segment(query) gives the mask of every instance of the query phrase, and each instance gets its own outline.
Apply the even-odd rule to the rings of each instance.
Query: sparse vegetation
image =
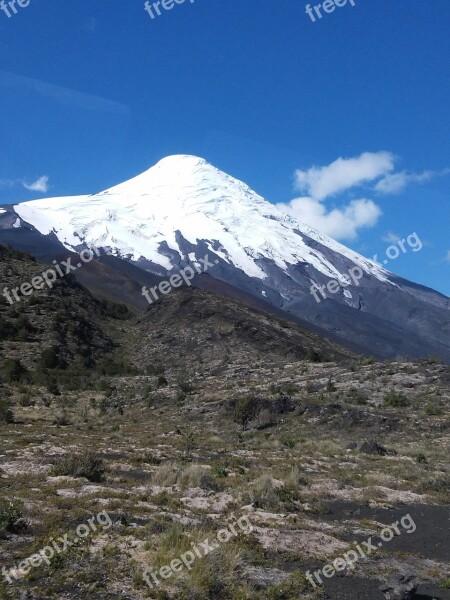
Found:
[[[446,587],[445,572],[437,553],[448,543],[442,527],[448,504],[448,369],[440,363],[378,362],[350,357],[329,359],[330,348],[311,333],[292,342],[296,326],[280,328],[290,335],[278,342],[269,325],[270,316],[244,309],[237,319],[234,304],[223,299],[225,309],[206,294],[189,296],[170,294],[170,311],[164,313],[164,299],[147,314],[127,323],[93,298],[83,294],[82,288],[65,280],[50,294],[36,292],[32,303],[24,299],[19,311],[0,303],[0,325],[21,323],[28,331],[28,340],[1,338],[0,422],[1,426],[0,471],[0,551],[6,566],[17,564],[105,508],[114,524],[107,532],[97,531],[88,544],[78,544],[56,560],[0,591],[0,597],[29,591],[35,598],[102,598],[140,600],[147,597],[171,600],[318,600],[324,595],[302,576],[312,564],[325,564],[348,550],[348,540],[373,535],[381,522],[388,522],[387,505],[415,517],[421,542],[419,557],[409,535],[398,536],[394,550],[387,547],[358,565],[358,577],[367,584],[367,596],[378,593],[378,578],[407,568],[414,570],[438,598]],[[189,569],[183,570],[151,591],[142,577],[144,567],[164,566],[207,539],[214,540],[220,530],[245,515],[255,527],[251,535],[236,535]],[[28,371],[18,377],[2,377],[6,360],[19,361]],[[310,347],[324,356],[320,362],[304,361],[304,349]],[[353,573],[348,571],[346,593],[351,594]],[[69,327],[67,317],[79,321],[79,325]]]
[[[15,501],[8,501],[0,500],[0,531],[2,528],[8,532],[13,533],[20,531],[23,527],[22,519],[23,513],[23,508],[21,504]]]
[[[398,393],[393,390],[388,393],[384,396],[384,401],[386,405],[391,407],[400,408],[408,406],[409,402],[407,398],[403,393]]]
[[[101,482],[104,476],[105,468],[103,460],[90,451],[82,454],[78,454],[73,456],[64,456],[57,460],[52,469],[52,475],[57,476],[83,477],[92,482]]]
[[[11,403],[8,398],[0,398],[0,425],[13,423],[14,420],[14,416]],[[1,389],[0,392],[1,394]]]

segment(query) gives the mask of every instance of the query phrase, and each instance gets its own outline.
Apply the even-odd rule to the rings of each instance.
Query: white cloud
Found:
[[[381,151],[376,153],[366,152],[355,158],[339,158],[327,166],[313,167],[305,171],[299,170],[295,171],[295,185],[297,190],[301,191],[318,200],[322,200],[338,193],[374,180],[390,173],[394,168],[394,155],[389,152]]]
[[[397,194],[403,192],[408,185],[415,183],[423,183],[437,177],[448,175],[450,173],[450,169],[445,169],[441,171],[432,171],[428,170],[420,173],[409,173],[405,171],[389,174],[382,178],[375,186],[376,191],[386,194]]]
[[[291,215],[300,221],[337,240],[348,239],[355,239],[360,228],[374,227],[382,213],[379,206],[369,199],[363,199],[353,200],[341,208],[335,208],[328,211],[326,206],[318,200],[310,197],[294,198],[288,203],[281,203],[277,205],[280,210]]]
[[[48,183],[49,177],[45,175],[40,177],[35,181],[33,183],[29,184],[22,182],[23,188],[24,186],[27,190],[46,193],[48,190]]]
[[[364,198],[351,201],[339,207],[328,207],[324,201],[340,193],[364,186],[384,194],[394,194],[403,191],[407,185],[426,182],[435,177],[450,174],[450,169],[439,171],[425,171],[418,173],[404,171],[394,172],[396,158],[393,153],[387,151],[365,152],[353,158],[339,158],[327,165],[318,167],[314,166],[305,170],[296,170],[294,176],[295,188],[305,195],[295,198],[287,203],[281,203],[277,205],[280,210],[293,216],[302,222],[336,239],[355,239],[360,228],[374,227],[382,213],[380,207],[372,200]],[[395,243],[401,238],[394,233],[387,232],[383,238],[384,242]]]
[[[401,238],[401,236],[395,233],[389,231],[382,237],[382,241],[388,243],[397,243]]]
[[[450,262],[450,250],[448,250],[445,260],[448,262]]]

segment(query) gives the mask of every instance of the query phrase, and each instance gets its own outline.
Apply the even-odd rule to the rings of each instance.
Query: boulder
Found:
[[[409,574],[405,575],[396,575],[389,578],[386,583],[379,588],[387,600],[413,600],[416,596],[417,586],[415,582],[416,576],[413,574]]]

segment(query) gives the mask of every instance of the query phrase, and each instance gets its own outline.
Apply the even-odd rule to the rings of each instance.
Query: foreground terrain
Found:
[[[142,598],[267,600],[384,598],[378,587],[393,574],[416,574],[419,599],[450,599],[449,492],[449,369],[438,360],[384,362],[358,357],[315,334],[239,304],[196,289],[175,291],[140,315],[95,299],[68,276],[54,287],[10,307],[6,302],[0,306],[1,395],[0,400],[0,544],[2,576],[0,598],[137,600]],[[26,256],[4,251],[1,266],[10,286],[30,275],[37,266]],[[319,583],[311,575],[344,556],[371,538],[373,548]],[[26,575],[14,571],[20,563],[56,542],[63,550],[33,566],[29,561]],[[398,529],[389,541],[381,541],[380,532],[395,522]],[[207,541],[215,544],[207,555],[193,555]],[[173,562],[190,552],[194,560]]]

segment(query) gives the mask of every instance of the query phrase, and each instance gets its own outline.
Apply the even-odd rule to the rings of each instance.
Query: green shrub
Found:
[[[409,405],[409,401],[404,394],[396,392],[393,390],[388,393],[384,396],[384,401],[387,406],[394,407],[405,407]]]
[[[20,406],[27,407],[34,406],[35,402],[32,398],[30,393],[28,392],[24,392],[26,393],[23,393],[19,400],[19,402]]]
[[[316,350],[310,347],[308,347],[305,353],[305,357],[304,357],[306,361],[315,363],[319,363],[323,362],[323,358],[320,353]]]
[[[295,395],[298,391],[298,386],[291,382],[285,382],[287,383],[277,384],[271,383],[269,387],[269,391],[272,395],[285,394],[289,396]]]
[[[193,392],[194,388],[188,377],[187,373],[183,372],[182,371],[177,378],[177,384],[180,391],[182,393],[186,396],[187,394],[191,394]]]
[[[137,374],[137,370],[132,367],[122,358],[117,358],[108,355],[99,360],[96,367],[96,371],[103,375],[112,377],[117,376],[130,375]]]
[[[62,411],[57,414],[54,420],[54,424],[58,426],[58,427],[67,426],[70,424],[66,410],[63,407]]]
[[[291,438],[288,438],[281,441],[286,448],[290,449],[294,449],[297,444],[297,442],[296,440]]]
[[[359,405],[367,405],[368,401],[366,397],[360,392],[355,388],[351,388],[347,399],[349,403]]]
[[[260,404],[255,396],[248,396],[237,400],[234,410],[234,414],[233,416],[235,421],[241,424],[243,430],[245,430],[249,422],[255,418],[259,412],[260,408]]]
[[[158,378],[157,382],[157,386],[158,388],[167,386],[168,384],[168,382],[165,376],[163,375],[159,375]]]
[[[40,367],[44,369],[56,369],[59,365],[59,358],[57,349],[55,347],[51,347],[44,350],[41,355],[39,362]]]
[[[150,375],[161,375],[165,373],[165,367],[163,364],[159,363],[155,363],[153,364],[147,365],[146,370],[147,374]]]
[[[4,501],[0,503],[0,527],[11,533],[17,532],[21,527],[20,522],[22,518],[22,507],[19,503],[10,501],[11,502],[4,502]]]
[[[444,412],[442,408],[433,403],[429,403],[426,407],[425,409],[425,413],[430,416],[441,416]]]
[[[61,393],[58,385],[56,379],[52,378],[48,381],[47,386],[47,391],[53,395],[59,396]]]
[[[229,471],[224,467],[220,466],[214,466],[212,469],[212,474],[217,477],[226,477],[229,475]]]
[[[336,386],[331,376],[330,376],[327,382],[326,391],[328,392],[332,392],[336,391]]]
[[[52,469],[52,475],[57,476],[86,477],[85,478],[92,482],[99,482],[103,481],[105,469],[103,460],[91,452],[85,452],[87,453],[70,456],[65,456],[59,459],[54,465]]]
[[[440,585],[439,583],[440,588],[445,589],[450,589],[450,577],[447,577],[440,581]]]
[[[15,326],[11,321],[7,320],[0,316],[0,340],[15,339],[17,334],[17,330]]]
[[[2,375],[5,382],[10,383],[26,382],[28,379],[28,373],[27,369],[23,366],[19,359],[5,359],[2,370]]]
[[[14,416],[9,399],[3,397],[0,401],[0,424],[8,424],[14,422]]]
[[[311,590],[312,586],[307,580],[304,574],[298,571],[293,573],[287,581],[278,585],[273,585],[268,588],[266,596],[267,600],[296,600],[303,597],[305,593]]]

